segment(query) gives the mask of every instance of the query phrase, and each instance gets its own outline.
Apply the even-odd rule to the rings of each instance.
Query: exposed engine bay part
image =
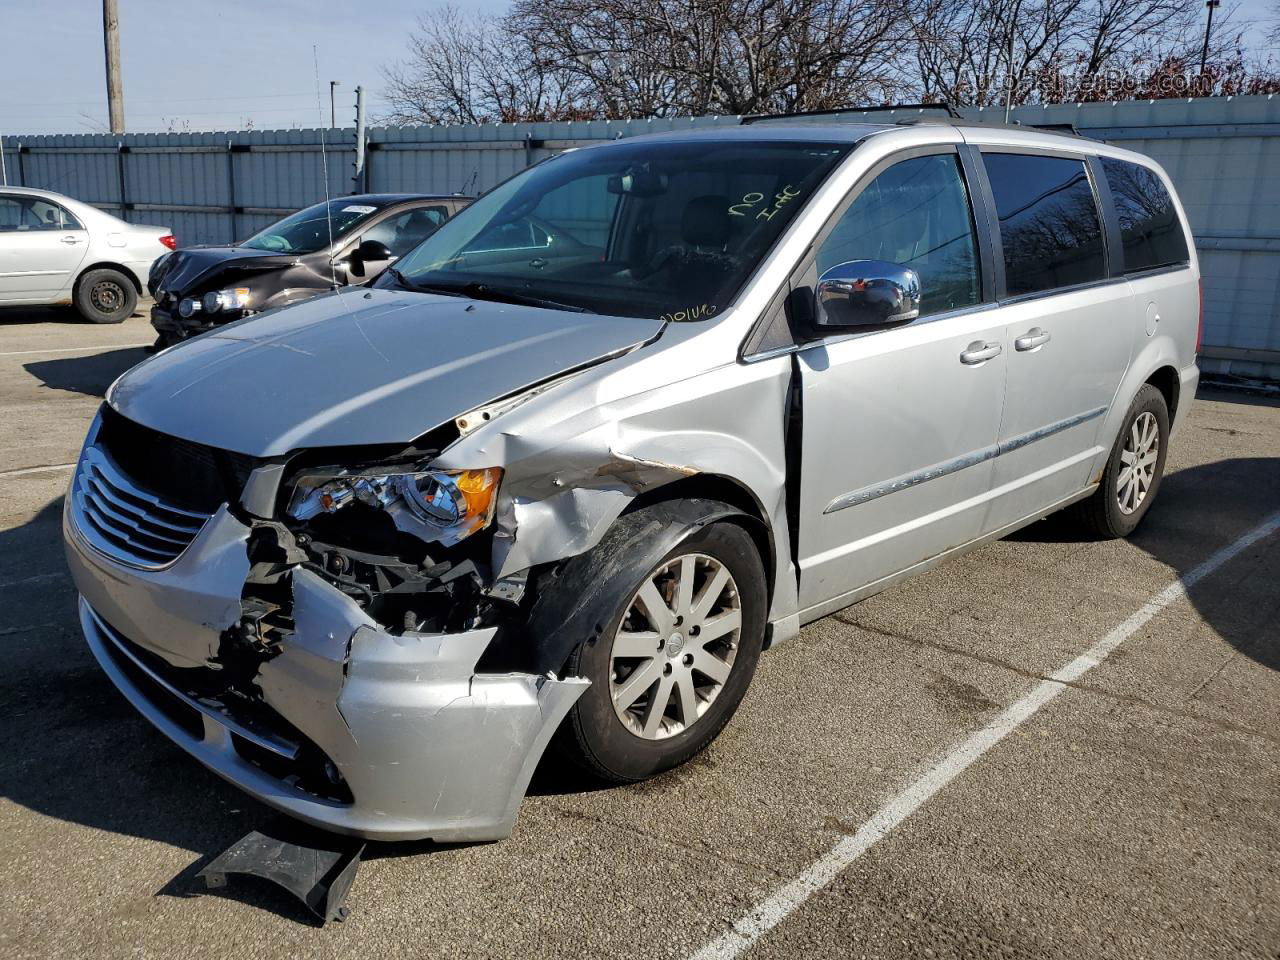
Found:
[[[216,857],[196,875],[204,879],[209,890],[226,887],[228,874],[252,875],[271,881],[300,899],[322,925],[330,921],[341,921],[347,918],[346,900],[356,875],[365,846],[365,842],[342,837],[278,817],[274,822],[247,834]]]

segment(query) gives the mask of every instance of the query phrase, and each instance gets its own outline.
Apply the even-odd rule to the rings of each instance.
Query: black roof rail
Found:
[[[917,115],[900,117],[893,122],[897,125],[949,124],[957,122],[980,127],[1034,130],[1087,139],[1093,139],[1082,133],[1071,123],[1049,123],[1039,124],[1016,121],[1008,122],[966,118],[951,104],[944,102],[903,104],[766,114],[744,115],[739,122],[743,125],[772,120],[801,119],[829,117],[837,117],[880,112],[919,112],[929,110],[941,111],[944,115],[940,116]]]
[[[958,120],[963,119],[957,110],[949,104],[944,102],[928,103],[904,104],[845,108],[821,110],[747,115],[742,117],[740,123],[746,125],[762,121],[798,118],[809,118],[830,117],[854,114],[878,112],[939,110],[944,112],[947,118]]]

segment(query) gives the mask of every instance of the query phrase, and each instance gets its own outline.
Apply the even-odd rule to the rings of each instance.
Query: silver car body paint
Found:
[[[109,398],[113,406],[130,419],[164,433],[259,457],[282,455],[301,448],[407,442],[468,408],[574,368],[657,337],[662,325],[656,320],[615,318],[400,291],[346,289],[215,329],[177,350],[166,350],[144,361],[114,385]]]
[[[0,232],[0,306],[70,303],[79,277],[91,266],[103,265],[123,268],[135,282],[136,290],[143,291],[152,263],[171,251],[158,238],[170,234],[169,228],[125,222],[89,204],[52,191],[25,187],[0,186],[0,196],[34,197],[60,205],[76,217],[84,229],[68,229]]]
[[[928,125],[896,127],[778,125],[675,135],[692,138],[859,140],[859,144],[807,201],[729,308],[706,322],[666,324],[379,290],[324,297],[217,331],[149,360],[114,384],[107,401],[123,415],[162,432],[277,462],[261,464],[248,479],[237,516],[219,510],[180,558],[161,570],[140,570],[101,554],[77,529],[72,505],[65,516],[68,557],[85,605],[89,643],[117,684],[157,725],[208,766],[266,802],[312,823],[363,836],[485,840],[505,835],[546,741],[588,683],[581,678],[477,670],[495,630],[393,634],[318,576],[299,568],[291,577],[296,633],[256,678],[264,701],[325,752],[351,786],[355,804],[339,805],[293,791],[238,755],[225,728],[206,713],[203,738],[178,730],[119,667],[101,623],[176,666],[208,662],[221,634],[237,621],[251,519],[271,517],[285,472],[282,455],[304,448],[407,443],[452,420],[458,434],[432,462],[442,469],[503,468],[493,526],[490,593],[516,600],[532,570],[591,549],[636,496],[693,478],[735,490],[768,533],[771,640],[784,641],[805,623],[1092,493],[1131,399],[1154,372],[1172,368],[1184,398],[1195,393],[1195,252],[1186,267],[1019,302],[992,302],[882,332],[840,334],[743,355],[744,344],[771,310],[831,214],[872,172],[904,153],[978,146],[1125,159],[1159,171],[1145,158],[1104,145],[1025,131]],[[1036,324],[1052,329],[1054,340],[1036,353],[1015,353],[1011,342]],[[799,450],[789,450],[784,411],[798,392],[805,424]],[[1068,335],[1067,320],[1113,338],[1092,367],[1085,339]],[[962,365],[958,355],[979,338],[1007,346],[988,363]],[[1008,384],[1031,377],[1051,399],[1008,398]],[[1148,300],[1165,316],[1154,332],[1140,329]],[[791,530],[787,503],[798,498],[799,530]],[[789,456],[798,454],[799,476],[789,475]],[[1033,357],[1041,366],[1012,369]]]

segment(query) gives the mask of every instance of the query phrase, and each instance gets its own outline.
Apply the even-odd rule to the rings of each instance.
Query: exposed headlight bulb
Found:
[[[212,313],[221,311],[226,312],[241,311],[247,308],[250,300],[250,289],[241,287],[207,292],[202,299],[202,304],[205,312]]]
[[[333,514],[355,502],[388,511],[399,529],[419,535],[426,541],[451,545],[486,527],[492,520],[502,472],[498,467],[475,470],[411,470],[381,473],[370,471],[337,476],[320,473],[298,478],[288,508],[288,516],[304,522],[321,514]]]

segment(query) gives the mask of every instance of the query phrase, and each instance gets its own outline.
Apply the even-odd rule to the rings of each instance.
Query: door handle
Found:
[[[980,364],[1001,354],[1002,350],[1002,344],[982,341],[975,341],[969,345],[967,349],[959,355],[961,362],[968,365]]]
[[[61,243],[69,245],[75,245],[81,242],[79,238],[73,235],[69,235],[61,238]]]
[[[1014,341],[1015,349],[1019,351],[1031,351],[1043,345],[1051,340],[1051,334],[1038,327],[1034,327],[1025,334]]]

